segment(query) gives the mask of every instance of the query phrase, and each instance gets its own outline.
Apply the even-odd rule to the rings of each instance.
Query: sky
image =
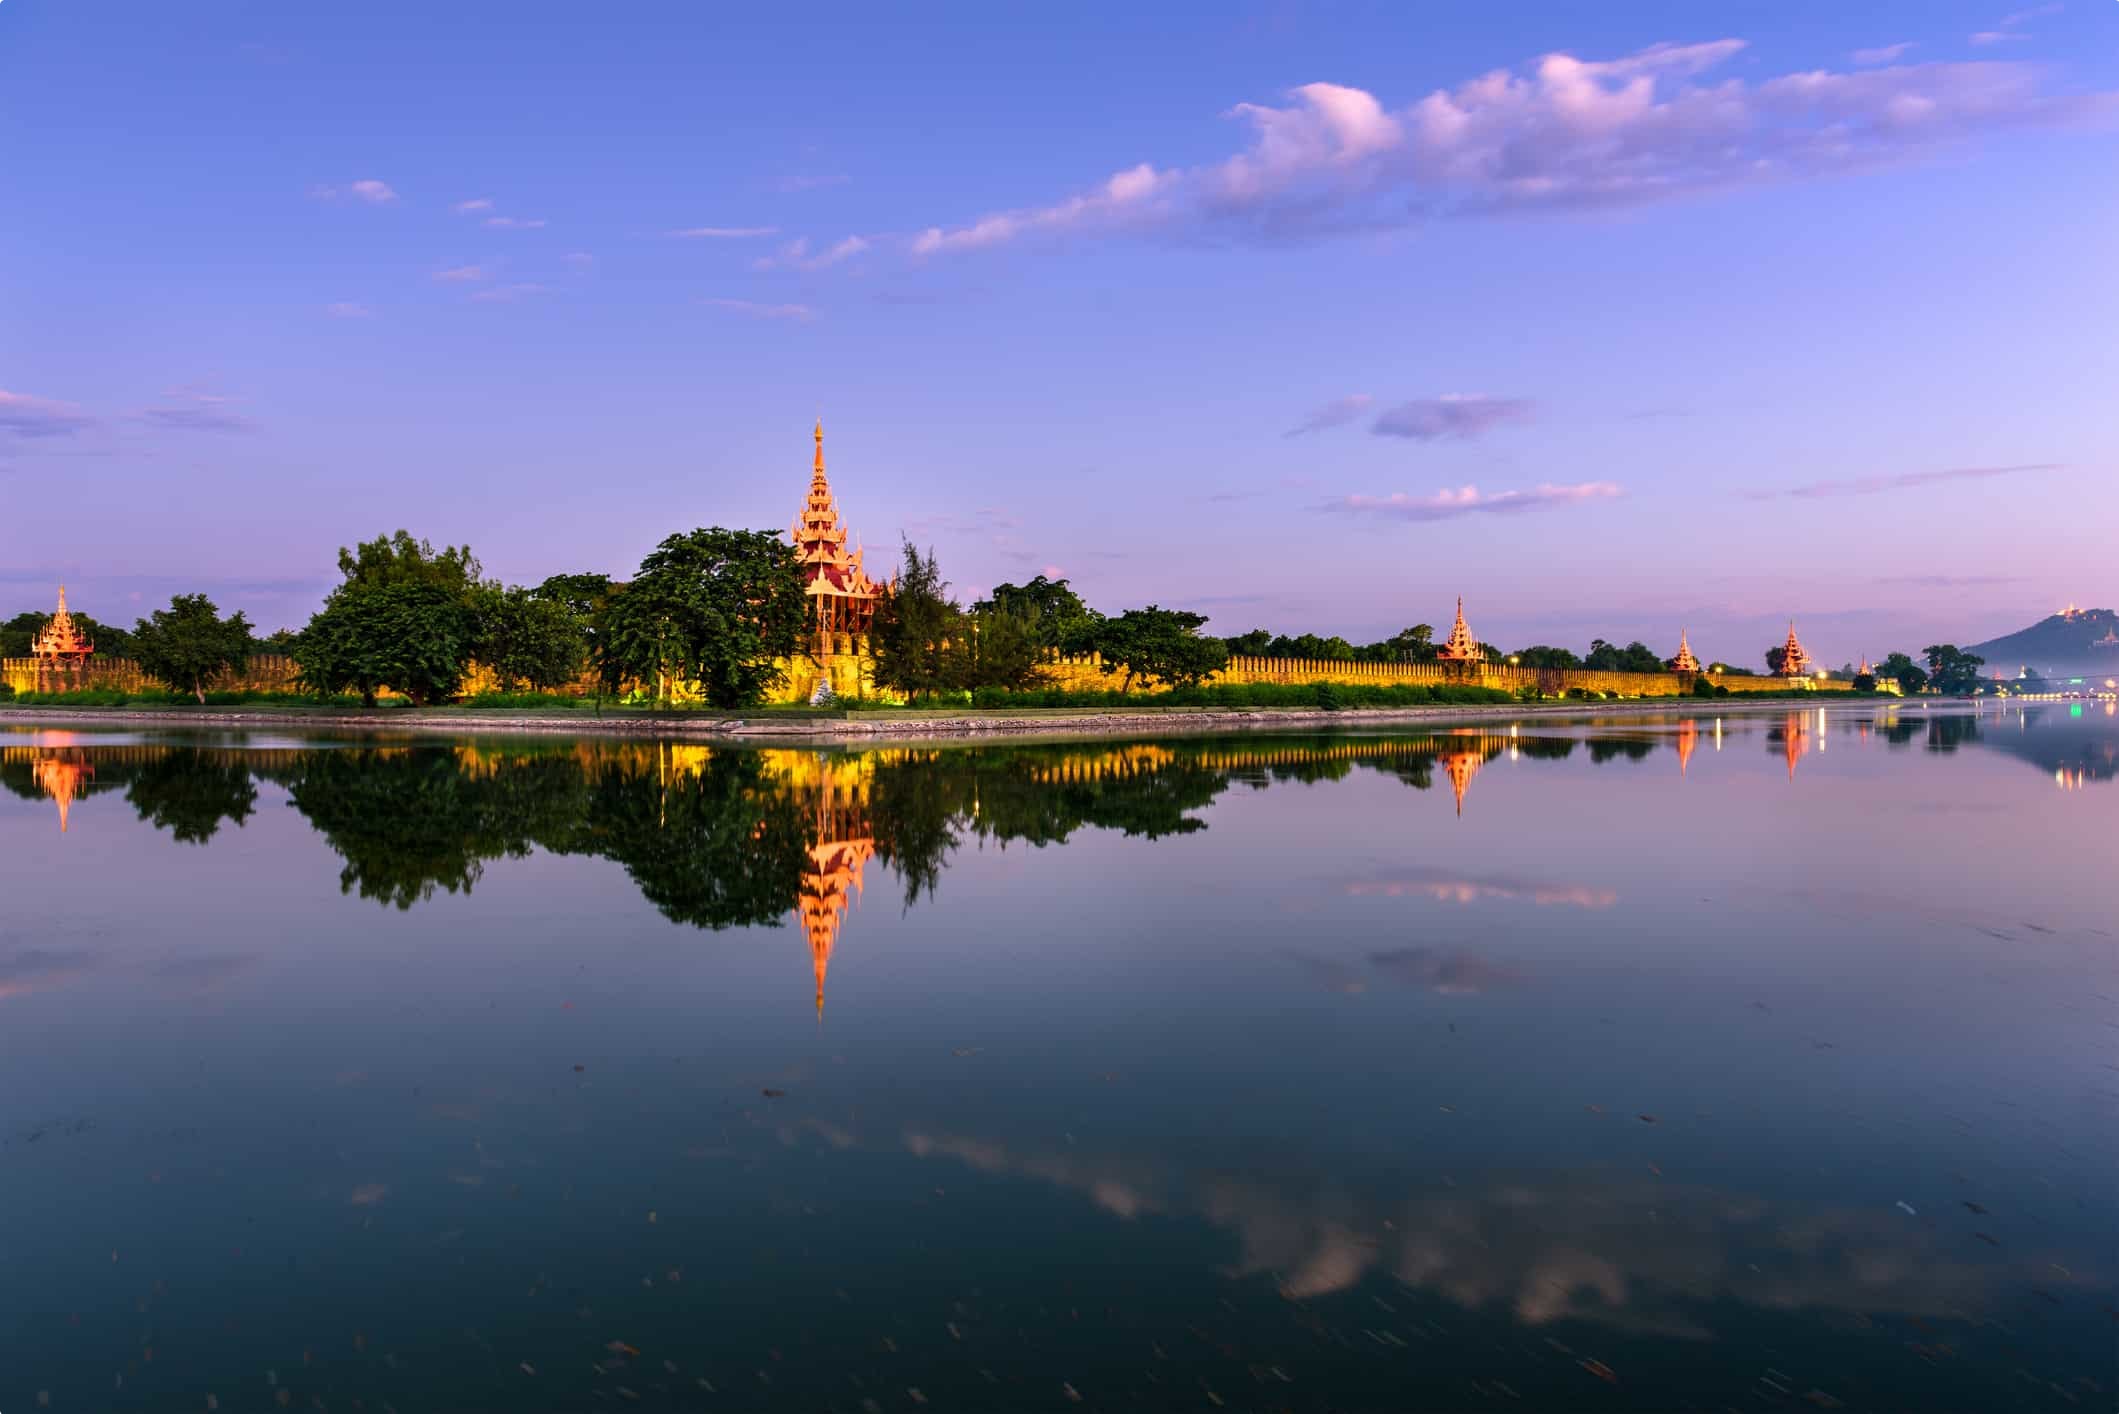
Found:
[[[1210,630],[1385,636],[1415,622],[1447,626],[1459,593],[1475,633],[1507,648],[1605,638],[1751,663],[1794,621],[1823,662],[2007,633],[2066,604],[2119,604],[2119,421],[2110,414],[2119,305],[2119,4],[1643,4],[787,5],[315,4],[0,1],[0,615],[69,599],[100,620],[127,623],[180,592],[204,591],[265,629],[301,625],[334,581],[337,547],[396,529],[473,547],[489,574],[517,583],[584,569],[626,576],[662,536],[703,525],[785,528],[804,496],[816,417],[842,513],[881,569],[905,537],[932,548],[962,598],[1044,571],[1109,612],[1152,602],[1211,614]]]

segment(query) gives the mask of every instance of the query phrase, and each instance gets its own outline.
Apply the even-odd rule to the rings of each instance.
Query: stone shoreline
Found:
[[[415,733],[445,735],[540,734],[651,737],[692,740],[835,743],[1035,736],[1118,736],[1406,724],[1428,726],[1505,720],[1649,717],[1668,714],[1727,716],[1788,713],[1821,707],[1875,704],[1880,699],[1836,694],[1749,702],[1726,699],[1661,698],[1596,704],[1567,702],[1354,709],[1168,709],[1132,712],[1101,709],[852,713],[835,718],[718,715],[403,709],[364,711],[295,708],[161,709],[0,707],[0,729],[10,725],[190,727]]]

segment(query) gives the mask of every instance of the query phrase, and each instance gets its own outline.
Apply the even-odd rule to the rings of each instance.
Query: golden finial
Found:
[[[814,432],[815,448],[813,467],[814,474],[821,478],[825,471],[825,465],[822,447],[823,437],[820,416],[816,423]]]

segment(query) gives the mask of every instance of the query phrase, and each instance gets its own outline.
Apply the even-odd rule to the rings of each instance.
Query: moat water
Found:
[[[2119,1395],[2119,720],[2094,703],[1968,712],[1906,706],[1385,731],[843,751],[755,751],[581,739],[381,740],[0,728],[0,1410],[691,1410],[2110,1409]]]

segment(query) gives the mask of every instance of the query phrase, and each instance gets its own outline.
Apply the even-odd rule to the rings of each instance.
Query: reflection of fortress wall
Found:
[[[1577,689],[1635,697],[1680,696],[1692,691],[1694,675],[1674,672],[1646,673],[1542,669],[1470,662],[1409,664],[1252,657],[1233,657],[1225,669],[1208,680],[1212,684],[1339,684],[1436,686],[1469,685],[1514,692],[1528,687],[1551,697]],[[1098,654],[1052,656],[1040,671],[1050,685],[1067,691],[1115,691],[1123,680],[1123,673],[1104,674]],[[1707,673],[1708,681],[1733,693],[1784,690],[1792,686],[1845,691],[1850,683]]]

